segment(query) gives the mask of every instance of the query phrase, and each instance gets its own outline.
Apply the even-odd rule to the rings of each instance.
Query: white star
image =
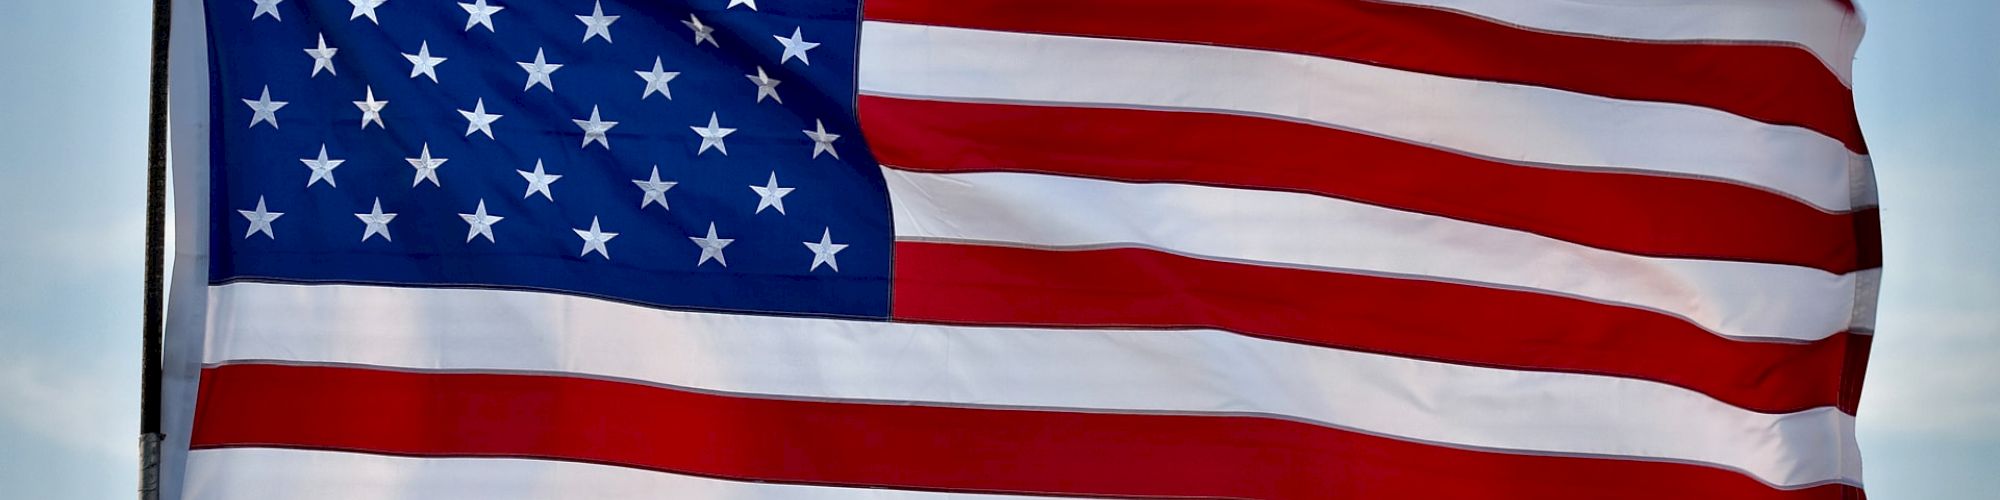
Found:
[[[337,184],[332,172],[346,160],[337,160],[329,159],[326,146],[323,144],[319,151],[317,158],[299,160],[312,170],[308,183],[309,188],[323,179],[331,187],[337,188]]]
[[[265,233],[270,239],[276,239],[271,223],[285,214],[267,211],[264,197],[260,196],[255,210],[238,210],[250,223],[249,229],[243,237],[247,239],[260,232]]]
[[[711,45],[719,48],[717,41],[713,34],[715,30],[711,27],[705,25],[696,17],[691,14],[689,20],[681,22],[694,32],[694,44],[698,46],[705,40]]]
[[[720,128],[717,114],[712,112],[710,121],[706,127],[697,126],[691,127],[702,139],[697,155],[704,153],[712,147],[720,151],[726,156],[728,153],[723,138],[737,131],[734,128]]]
[[[593,252],[597,252],[606,259],[610,259],[606,245],[607,242],[618,236],[618,233],[603,232],[600,228],[598,219],[594,217],[589,230],[573,229],[580,238],[584,239],[583,248],[579,256],[586,256]]]
[[[496,223],[502,221],[505,217],[492,216],[488,214],[483,199],[478,202],[476,210],[471,214],[459,214],[463,220],[469,224],[469,229],[466,239],[468,243],[478,236],[483,236],[491,242],[495,241],[491,226]]]
[[[339,49],[327,46],[323,34],[319,34],[317,48],[303,49],[306,53],[314,59],[314,65],[311,76],[315,77],[323,70],[333,75],[337,76],[332,60]]]
[[[458,3],[468,14],[468,20],[463,31],[468,31],[475,26],[484,26],[491,32],[495,31],[492,21],[491,16],[506,7],[489,5],[486,0],[475,0],[474,3]]]
[[[708,228],[706,237],[688,237],[702,249],[697,265],[698,267],[713,259],[725,267],[728,265],[722,249],[732,243],[734,239],[722,239],[717,237],[715,225],[712,221]]]
[[[282,18],[276,9],[278,4],[284,0],[254,0],[255,8],[252,19],[254,20],[264,15],[268,15],[281,22]]]
[[[434,186],[441,187],[441,183],[437,176],[437,170],[449,159],[441,158],[433,158],[426,142],[418,158],[406,158],[407,162],[416,170],[412,185],[413,188],[426,180],[432,182]]]
[[[749,186],[750,189],[757,193],[760,197],[758,205],[753,213],[758,213],[767,208],[776,208],[779,213],[784,214],[785,210],[782,199],[793,192],[796,188],[779,187],[774,171],[772,172],[766,186]]]
[[[420,45],[420,51],[416,54],[402,54],[413,66],[409,77],[413,79],[421,75],[430,77],[434,83],[438,83],[438,77],[435,71],[435,67],[448,59],[439,57],[433,57],[429,54],[427,40]]]
[[[657,57],[651,71],[640,70],[635,72],[638,76],[647,82],[646,87],[642,93],[642,100],[655,93],[659,93],[669,100],[673,98],[668,84],[681,73],[677,72],[667,72],[663,70],[661,58]]]
[[[597,142],[608,150],[609,146],[607,132],[618,124],[618,122],[601,120],[598,108],[594,105],[589,120],[571,120],[584,131],[584,138],[580,147],[586,148],[591,142]]]
[[[376,15],[375,8],[385,3],[388,0],[349,0],[353,7],[350,20],[356,19],[365,15],[372,21],[379,25],[380,22]]]
[[[458,110],[469,122],[464,136],[469,136],[476,131],[485,133],[490,139],[494,138],[491,124],[504,115],[486,113],[483,106],[483,97],[476,102],[475,109],[470,111]]]
[[[809,272],[814,271],[823,264],[827,265],[835,272],[839,272],[836,254],[845,249],[850,245],[833,243],[830,236],[830,227],[823,232],[822,239],[818,242],[803,242],[814,254],[812,263]]]
[[[806,52],[821,45],[820,43],[808,42],[802,39],[801,29],[795,26],[795,31],[789,38],[773,35],[784,48],[781,57],[781,64],[795,57],[809,66],[810,62]]]
[[[527,198],[538,192],[542,194],[549,201],[553,201],[552,193],[550,188],[553,183],[559,180],[562,176],[545,173],[542,161],[538,159],[533,172],[517,170],[518,174],[522,176],[529,183],[523,198]]]
[[[769,77],[765,70],[761,66],[757,68],[757,75],[744,75],[757,86],[756,95],[756,102],[761,103],[767,96],[779,103],[782,104],[782,100],[776,90],[777,86],[782,83],[780,80]]]
[[[356,101],[352,102],[362,111],[361,128],[365,130],[366,126],[371,122],[375,123],[378,127],[386,128],[386,126],[382,121],[381,112],[389,102],[387,101],[376,101],[372,93],[372,85],[366,88],[366,96],[364,101]]]
[[[757,10],[756,0],[730,0],[730,3],[724,8],[727,9],[739,6],[747,6],[753,11]]]
[[[361,241],[367,241],[370,237],[379,234],[387,241],[393,241],[387,225],[398,215],[393,213],[383,213],[378,196],[374,201],[373,207],[370,213],[359,213],[354,215],[365,223],[366,227]]]
[[[535,85],[540,84],[546,87],[550,92],[554,92],[550,77],[553,72],[559,69],[564,65],[546,63],[543,50],[538,48],[536,59],[532,62],[517,62],[527,73],[527,81],[523,91],[531,90]]]
[[[578,15],[577,18],[587,26],[586,33],[582,41],[587,43],[593,37],[601,37],[608,43],[613,43],[609,29],[610,25],[618,20],[620,16],[605,16],[601,7],[601,2],[595,2],[592,15],[588,16]]]
[[[834,159],[839,159],[837,151],[833,146],[833,142],[839,139],[841,135],[827,133],[821,121],[816,119],[816,130],[807,130],[803,131],[810,139],[814,141],[814,148],[811,156],[815,159],[823,152],[830,154]]]
[[[642,210],[656,202],[664,209],[671,210],[665,197],[665,192],[675,186],[677,182],[662,181],[659,176],[657,164],[653,168],[649,179],[631,181],[644,191],[641,206]]]
[[[268,85],[263,88],[259,100],[243,99],[246,105],[250,106],[254,112],[253,119],[249,126],[253,128],[257,124],[261,122],[268,122],[275,129],[279,127],[275,113],[289,103],[285,101],[271,101]]]

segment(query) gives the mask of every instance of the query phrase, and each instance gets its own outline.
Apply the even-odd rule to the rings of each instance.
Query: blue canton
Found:
[[[892,236],[888,190],[858,130],[855,107],[858,1],[622,0],[212,0],[207,4],[212,68],[211,280],[381,284],[553,291],[676,309],[871,318],[888,315]]]

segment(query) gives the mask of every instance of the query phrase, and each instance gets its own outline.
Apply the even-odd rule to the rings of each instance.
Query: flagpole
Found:
[[[142,336],[141,464],[139,491],[140,500],[157,500],[159,496],[159,472],[163,434],[161,425],[162,403],[162,354],[164,326],[164,272],[166,199],[169,47],[172,13],[172,0],[154,0],[150,76],[147,165],[147,191]]]

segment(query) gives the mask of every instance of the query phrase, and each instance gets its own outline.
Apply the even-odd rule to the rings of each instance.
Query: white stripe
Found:
[[[1025,173],[924,173],[885,168],[899,239],[961,241],[1044,248],[1144,247],[1215,260],[1413,277],[1544,292],[1648,309],[1680,317],[1726,337],[1817,340],[1849,329],[1857,297],[1855,275],[1836,275],[1812,268],[1771,264],[1644,257],[1598,249],[1525,232],[1308,194],[1176,184],[1141,184]]]
[[[463,500],[654,499],[749,500],[986,500],[1050,498],[793,485],[724,480],[586,463],[503,458],[415,458],[339,452],[259,448],[229,448],[189,452],[186,497],[191,500],[371,500],[380,499]]]
[[[1867,161],[1839,141],[1804,128],[1766,124],[1713,109],[1681,104],[1621,100],[1540,87],[1451,78],[1302,55],[1201,45],[998,32],[869,21],[865,24],[861,50],[860,88],[864,93],[915,98],[1194,110],[1280,118],[1354,130],[1504,161],[1580,169],[1608,169],[1725,180],[1771,190],[1828,210],[1848,210],[1855,206],[1850,164]],[[1340,151],[1323,152],[1336,160]]]
[[[1625,39],[1664,41],[1721,41],[1796,45],[1818,56],[1842,81],[1849,81],[1855,52],[1864,30],[1861,17],[1833,0],[1630,0],[1601,1],[1549,0],[1376,0],[1391,3],[1438,7],[1538,30]]]
[[[169,64],[170,93],[169,114],[170,166],[173,201],[169,248],[173,253],[162,353],[161,431],[166,435],[160,448],[159,485],[160,500],[179,500],[196,400],[204,334],[209,262],[210,144],[209,55],[206,6],[204,0],[173,0]]]
[[[1419,441],[1530,453],[1606,456],[1699,463],[1737,470],[1781,487],[1860,479],[1852,417],[1828,407],[1775,416],[1740,409],[1687,389],[1638,379],[1473,367],[1262,340],[1219,331],[1097,330],[989,328],[665,311],[594,299],[543,293],[466,289],[406,289],[364,286],[239,283],[213,287],[208,363],[259,360],[357,364],[415,369],[543,372],[619,378],[709,391],[804,398],[1115,411],[1269,415]]]

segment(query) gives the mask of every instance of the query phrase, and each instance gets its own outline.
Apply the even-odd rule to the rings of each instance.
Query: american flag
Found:
[[[169,499],[755,499],[1185,498],[1860,499],[1861,477],[1853,417],[1869,344],[1880,257],[1872,171],[1853,111],[1848,72],[1863,27],[1853,5],[1837,0],[1230,0],[178,0],[173,60],[178,262],[170,324]]]

